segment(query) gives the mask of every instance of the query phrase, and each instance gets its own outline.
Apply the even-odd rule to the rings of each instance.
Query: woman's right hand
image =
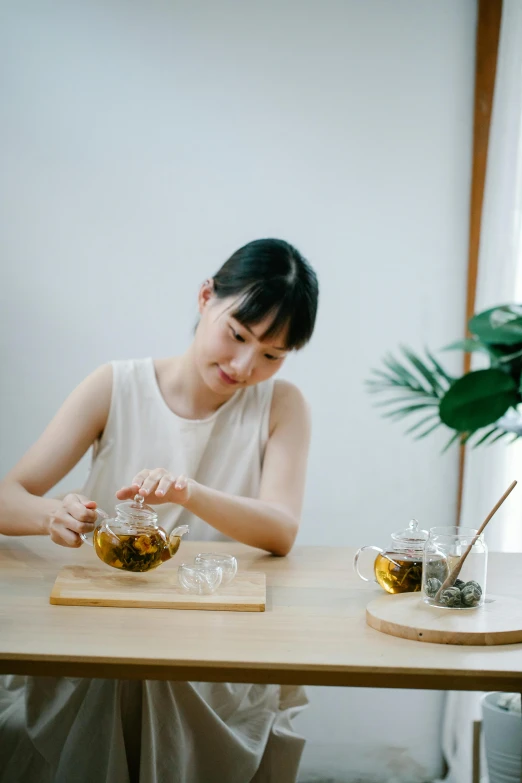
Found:
[[[49,534],[53,542],[62,546],[77,548],[83,544],[80,534],[92,533],[97,517],[96,509],[97,503],[80,494],[72,493],[65,496],[51,518],[49,526]]]

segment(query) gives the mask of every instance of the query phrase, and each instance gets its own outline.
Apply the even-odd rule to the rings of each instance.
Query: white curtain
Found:
[[[522,39],[522,2],[518,0],[504,0],[499,51],[491,127],[481,235],[475,312],[497,305],[517,301],[522,303]],[[467,449],[461,522],[464,526],[477,527],[513,479],[521,477],[522,443],[507,446],[503,440],[489,448]],[[488,529],[488,545],[495,551],[522,551],[522,525],[516,520],[522,520],[522,487],[519,487],[499,511]]]
[[[497,305],[515,302],[522,302],[522,0],[504,0],[490,136],[480,244],[478,279],[475,312]],[[477,528],[513,479],[518,479],[519,485],[496,515],[486,533],[490,551],[522,551],[522,441],[508,446],[506,438],[493,446],[467,450],[464,478],[461,525]],[[479,693],[448,693],[443,731],[443,749],[449,765],[448,781],[452,783],[471,783],[472,721],[480,718]],[[487,780],[484,763],[481,778]]]

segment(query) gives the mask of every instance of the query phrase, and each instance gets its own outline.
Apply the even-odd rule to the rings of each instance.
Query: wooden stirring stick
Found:
[[[490,512],[480,527],[477,533],[448,576],[435,595],[434,600],[438,601],[443,590],[450,586],[453,586],[460,573],[463,565],[472,548],[487,525],[517,484],[517,480],[514,480]]]

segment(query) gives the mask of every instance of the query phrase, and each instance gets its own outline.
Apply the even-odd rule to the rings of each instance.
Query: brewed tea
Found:
[[[180,545],[181,537],[177,536],[168,537],[162,529],[153,529],[147,532],[132,534],[120,534],[105,526],[95,530],[94,537],[94,545],[99,558],[105,563],[110,566],[128,571],[139,572],[145,572],[155,568],[175,555]]]
[[[388,593],[394,594],[406,592],[416,592],[421,590],[422,580],[422,560],[415,557],[409,557],[403,553],[397,554],[396,552],[390,553],[377,554],[374,566],[375,575],[378,582]]]

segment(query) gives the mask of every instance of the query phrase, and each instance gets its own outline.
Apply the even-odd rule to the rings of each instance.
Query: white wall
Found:
[[[297,245],[316,266],[323,286],[319,321],[313,345],[290,361],[284,373],[301,385],[313,406],[314,432],[301,544],[341,545],[380,544],[414,515],[426,526],[454,521],[457,470],[456,453],[439,456],[443,436],[415,445],[373,411],[362,384],[385,350],[404,344],[441,346],[461,335],[464,313],[475,20],[475,0],[365,0],[272,0],[261,3],[205,0],[70,3],[45,0],[4,1],[0,45],[4,57],[0,131],[3,156],[1,187],[2,284],[0,288],[0,473],[4,473],[33,441],[71,388],[96,365],[113,358],[181,352],[191,337],[197,287],[241,243],[260,236],[281,235]],[[441,696],[428,693],[312,690],[312,706],[300,724],[309,739],[302,776],[337,779],[426,780],[439,770],[438,730]],[[78,485],[85,470],[82,466],[62,486]]]

